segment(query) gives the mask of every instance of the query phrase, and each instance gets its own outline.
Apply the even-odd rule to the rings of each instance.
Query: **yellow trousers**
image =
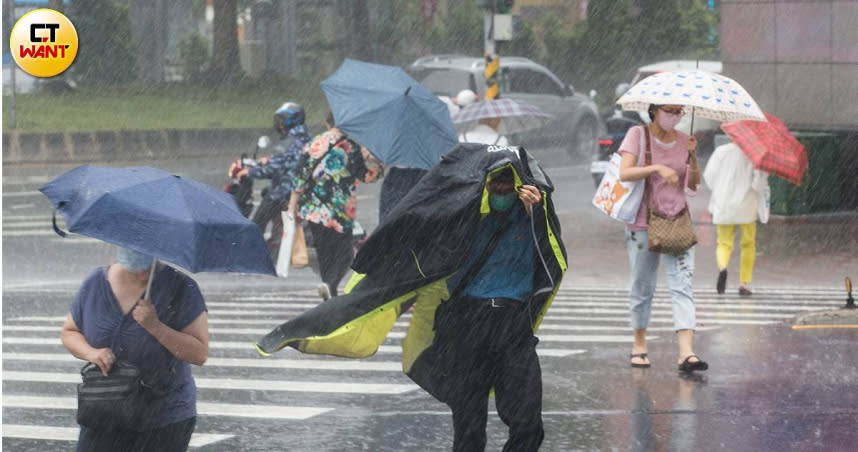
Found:
[[[731,255],[734,247],[735,235],[735,231],[737,226],[741,229],[741,238],[740,247],[741,251],[740,260],[740,282],[744,285],[750,284],[752,280],[753,268],[755,260],[755,248],[756,222],[752,223],[737,225],[717,225],[717,241],[716,258],[719,269],[725,269],[728,267]]]

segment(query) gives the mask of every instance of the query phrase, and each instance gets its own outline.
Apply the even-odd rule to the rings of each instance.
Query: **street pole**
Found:
[[[10,54],[10,78],[11,82],[10,97],[10,128],[15,129],[17,124],[16,121],[16,104],[15,100],[16,86],[16,80],[17,64]],[[11,32],[11,28],[15,21],[14,0],[5,0],[6,9],[4,16],[7,22],[5,28]],[[8,36],[4,35],[4,41],[8,41]]]
[[[500,60],[496,50],[496,44],[493,38],[494,4],[484,10],[484,44],[486,65],[484,71],[484,76],[486,84],[486,89],[484,98],[488,100],[499,98],[498,75]]]

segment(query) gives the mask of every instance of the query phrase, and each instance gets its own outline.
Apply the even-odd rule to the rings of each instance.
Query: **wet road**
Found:
[[[774,224],[761,227],[756,296],[750,300],[714,295],[714,233],[710,225],[700,224],[696,286],[700,327],[695,349],[712,367],[698,380],[677,377],[675,348],[666,293],[659,291],[650,335],[651,370],[628,368],[629,337],[626,309],[627,260],[620,238],[621,226],[603,217],[588,205],[593,185],[582,166],[548,170],[557,186],[556,200],[572,268],[540,332],[540,359],[543,370],[546,437],[542,450],[851,450],[858,437],[854,420],[858,414],[857,329],[792,331],[785,323],[796,312],[842,305],[842,276],[858,269],[855,224]],[[211,315],[212,357],[205,367],[196,369],[200,414],[193,444],[196,450],[359,450],[388,451],[449,449],[453,437],[448,409],[418,389],[399,370],[398,349],[408,318],[403,318],[376,357],[355,362],[283,351],[271,359],[260,359],[249,345],[271,327],[315,304],[315,275],[303,268],[287,280],[241,275],[198,275]],[[74,450],[74,382],[81,363],[68,356],[58,342],[58,330],[78,283],[93,267],[111,261],[111,248],[82,238],[70,240],[51,237],[49,204],[34,189],[69,167],[5,167],[3,183],[3,450]],[[157,161],[157,165],[220,186],[228,161]],[[378,184],[361,187],[358,218],[369,230],[376,225]],[[489,422],[489,450],[500,450],[506,435],[503,424],[493,415]],[[706,194],[693,200],[695,219],[701,219]]]

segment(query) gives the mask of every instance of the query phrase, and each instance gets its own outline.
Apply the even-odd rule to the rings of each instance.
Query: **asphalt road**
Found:
[[[834,308],[843,303],[842,276],[857,269],[854,224],[774,224],[761,228],[756,291],[752,300],[714,295],[714,256],[711,226],[705,224],[705,193],[693,201],[694,220],[700,220],[696,283],[699,324],[695,350],[712,366],[701,378],[679,378],[675,369],[675,343],[666,291],[659,290],[650,332],[652,369],[634,371],[627,366],[630,347],[626,299],[627,261],[620,237],[621,226],[602,216],[588,204],[594,188],[585,168],[543,150],[541,155],[557,187],[555,197],[571,266],[557,299],[540,330],[540,359],[543,370],[546,437],[542,450],[849,450],[858,438],[854,425],[858,403],[857,329],[792,331],[786,323],[796,312]],[[318,280],[310,269],[300,269],[287,279],[241,275],[197,275],[210,310],[212,341],[211,358],[204,367],[196,369],[200,415],[192,445],[195,450],[393,451],[446,450],[453,443],[449,411],[413,384],[400,370],[398,350],[409,319],[403,316],[376,357],[357,361],[305,355],[286,350],[266,360],[258,356],[250,344],[271,328],[319,302],[313,290]],[[71,166],[3,168],[3,450],[73,450],[76,436],[74,387],[81,364],[59,345],[58,331],[78,284],[94,267],[110,263],[113,248],[82,237],[59,239],[50,228],[50,205],[35,189]],[[147,162],[217,186],[224,184],[228,159]],[[358,218],[369,231],[376,225],[378,184],[359,188]],[[506,435],[502,422],[494,415],[489,420],[489,450],[500,450]]]

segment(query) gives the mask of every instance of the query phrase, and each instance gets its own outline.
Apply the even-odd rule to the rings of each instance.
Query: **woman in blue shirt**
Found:
[[[96,364],[105,375],[119,359],[139,367],[143,382],[159,391],[152,391],[145,418],[139,428],[125,429],[81,427],[77,451],[183,451],[187,449],[196,422],[196,389],[189,364],[203,365],[208,357],[208,330],[206,306],[198,287],[191,278],[166,265],[158,264],[148,299],[142,299],[148,282],[152,257],[129,249],[119,248],[115,264],[96,269],[84,282],[78,292],[61,331],[62,344],[76,357]]]

